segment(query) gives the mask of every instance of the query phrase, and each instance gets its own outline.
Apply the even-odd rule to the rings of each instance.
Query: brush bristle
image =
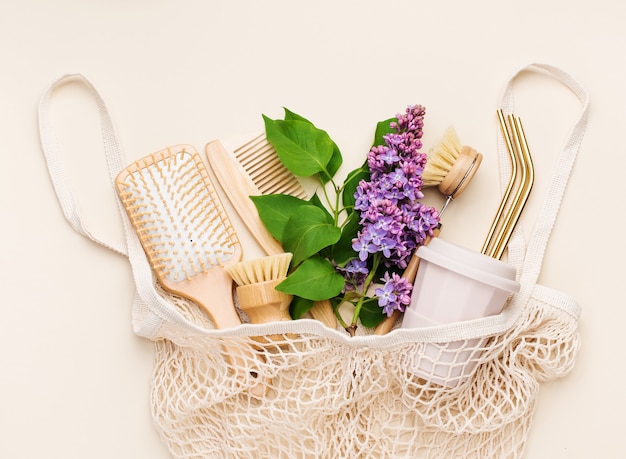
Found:
[[[292,253],[281,253],[261,258],[239,262],[225,267],[225,269],[238,286],[253,284],[286,277],[292,257]]]
[[[426,187],[438,186],[443,180],[450,170],[452,166],[457,159],[461,150],[462,146],[455,130],[453,126],[449,126],[440,140],[431,150],[428,156],[426,164],[422,176],[423,186]]]
[[[208,176],[199,156],[191,147],[179,146],[159,152],[137,161],[122,172],[117,179],[117,190],[153,269],[161,281],[179,282],[205,272],[212,267],[239,260],[239,241],[215,191],[208,180]]]
[[[262,194],[286,194],[303,199],[308,199],[307,193],[293,173],[292,173],[282,164],[276,151],[268,141],[263,133],[248,142],[235,149],[233,153],[237,160],[248,174],[255,185]]]

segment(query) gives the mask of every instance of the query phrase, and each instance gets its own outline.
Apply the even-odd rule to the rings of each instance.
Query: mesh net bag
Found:
[[[46,115],[52,89],[71,78],[89,86],[99,104],[106,150],[112,179],[124,165],[104,102],[84,76],[66,75],[49,86],[40,104],[42,146],[63,211],[76,231],[129,257],[137,290],[132,312],[135,333],[155,342],[155,359],[151,399],[154,422],[173,458],[404,458],[518,458],[522,456],[541,382],[563,377],[573,367],[580,342],[578,331],[579,306],[571,297],[536,283],[547,244],[586,125],[587,93],[564,71],[545,64],[532,64],[515,73],[505,89],[501,103],[503,111],[512,112],[512,84],[519,72],[536,71],[558,79],[580,99],[583,110],[559,159],[544,205],[528,242],[518,228],[508,246],[509,263],[516,267],[521,291],[511,296],[503,312],[496,316],[419,329],[397,328],[383,337],[364,333],[354,338],[309,319],[260,325],[245,324],[219,331],[196,305],[162,290],[156,282],[140,244],[121,208],[127,239],[126,248],[108,244],[93,236],[83,225],[59,164]],[[234,348],[245,361],[230,359]],[[503,145],[499,145],[501,158],[506,158]],[[507,176],[505,160],[500,167]]]
[[[168,325],[161,329],[166,337],[157,341],[152,399],[154,419],[175,458],[248,458],[271,457],[300,458],[392,458],[403,457],[438,458],[512,458],[521,456],[540,382],[563,376],[572,367],[579,344],[577,332],[577,307],[557,292],[538,287],[516,323],[504,333],[485,338],[460,340],[453,345],[416,339],[408,334],[386,338],[368,336],[347,338],[312,321],[300,321],[281,327],[245,326],[237,332],[193,335]],[[253,366],[266,380],[267,394],[256,395],[250,391],[256,381],[246,385],[232,377],[241,368],[230,368],[227,356],[221,353],[223,340],[255,349]],[[202,313],[193,311],[184,300],[173,298],[173,302],[192,320],[202,323]],[[454,366],[472,366],[471,377],[454,376],[465,373]]]

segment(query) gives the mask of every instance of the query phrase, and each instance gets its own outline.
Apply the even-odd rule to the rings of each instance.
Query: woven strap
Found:
[[[39,105],[39,118],[40,142],[55,192],[65,217],[75,231],[97,243],[129,258],[137,290],[133,306],[134,311],[142,310],[144,314],[141,321],[134,324],[136,333],[142,336],[154,337],[164,321],[180,325],[188,329],[200,331],[203,330],[188,321],[153,289],[153,274],[141,245],[120,201],[116,199],[125,231],[125,245],[109,241],[93,233],[87,226],[81,215],[76,195],[72,189],[62,162],[50,114],[51,99],[55,91],[66,84],[78,83],[87,88],[97,104],[101,122],[101,128],[107,165],[112,186],[117,176],[126,165],[125,161],[112,120],[105,102],[91,82],[81,74],[66,74],[51,83],[42,96]]]
[[[89,89],[97,104],[101,122],[101,130],[109,173],[112,183],[124,164],[124,160],[109,112],[104,101],[95,88],[86,78],[79,74],[69,74],[61,77],[52,83],[46,90],[40,100],[39,107],[39,118],[40,140],[43,153],[46,160],[49,173],[53,186],[65,218],[76,232],[122,255],[127,255],[127,248],[119,243],[105,241],[102,237],[96,236],[88,229],[80,213],[78,202],[68,180],[67,175],[59,154],[58,145],[50,115],[51,98],[54,91],[63,85],[74,82],[79,82]]]
[[[556,166],[544,200],[534,227],[530,235],[527,248],[521,227],[515,229],[508,246],[509,262],[520,270],[520,281],[523,286],[531,287],[535,285],[538,279],[548,242],[553,229],[572,169],[585,133],[588,115],[589,97],[586,91],[571,75],[556,67],[545,64],[534,63],[523,67],[513,75],[506,86],[502,95],[500,105],[505,115],[514,112],[514,99],[513,94],[514,84],[517,76],[524,72],[534,71],[548,75],[557,79],[573,92],[580,101],[582,108],[578,118],[564,146],[558,156]],[[503,181],[510,175],[510,162],[503,136],[499,136],[498,146],[501,174]]]

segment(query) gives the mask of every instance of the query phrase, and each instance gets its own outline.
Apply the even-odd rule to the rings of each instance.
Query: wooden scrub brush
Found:
[[[292,257],[292,253],[282,253],[261,258],[239,262],[224,267],[237,285],[236,290],[239,302],[239,306],[248,316],[251,323],[259,324],[278,321],[291,320],[289,312],[289,305],[293,296],[279,291],[274,288],[286,278],[288,270]]]
[[[465,189],[478,169],[483,155],[471,147],[462,145],[454,128],[450,125],[445,132],[438,144],[434,146],[429,155],[422,175],[423,187],[436,187],[447,199],[440,213],[442,213],[450,201],[458,197]]]

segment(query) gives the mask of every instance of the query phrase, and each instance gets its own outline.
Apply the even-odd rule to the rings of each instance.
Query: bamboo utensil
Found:
[[[238,286],[236,288],[238,296],[240,308],[249,316],[250,322],[258,324],[279,321],[292,320],[289,311],[289,305],[293,296],[276,290],[275,287],[286,278],[292,255],[291,253],[281,253],[266,257],[239,262],[225,267],[226,270]]]
[[[268,255],[284,253],[282,246],[269,233],[262,222],[254,205],[249,196],[278,193],[308,199],[305,191],[298,180],[281,162],[274,148],[266,139],[264,133],[231,150],[227,150],[220,140],[211,141],[205,147],[206,157],[215,175],[229,199],[253,236]],[[313,317],[333,329],[337,327],[337,320],[330,301],[316,301],[310,311]]]

